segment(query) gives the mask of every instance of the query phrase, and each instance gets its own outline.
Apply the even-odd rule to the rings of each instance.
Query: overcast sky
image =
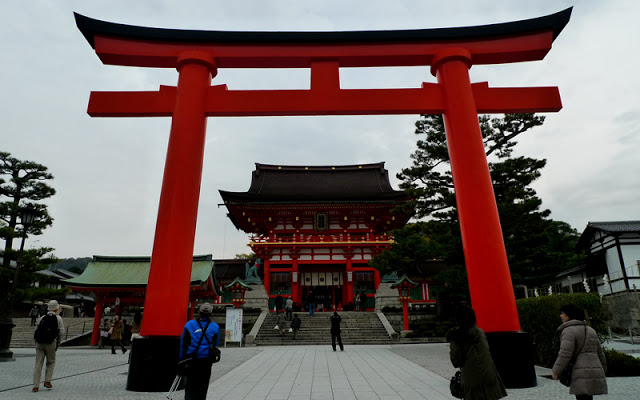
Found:
[[[479,25],[535,18],[575,6],[571,20],[543,61],[471,68],[471,82],[488,81],[492,87],[559,86],[564,108],[558,113],[546,114],[546,123],[522,136],[514,154],[547,159],[548,163],[535,187],[553,219],[565,221],[581,232],[589,221],[639,219],[640,179],[640,86],[639,71],[640,2],[629,0],[593,1],[536,0],[518,1],[343,0],[339,1],[274,0],[192,1],[3,1],[0,5],[0,94],[0,151],[48,166],[55,178],[52,184],[58,193],[47,202],[55,224],[41,236],[29,238],[26,247],[52,246],[59,258],[99,255],[150,255],[170,126],[170,118],[90,118],[86,113],[90,91],[118,91],[157,90],[159,85],[177,85],[177,71],[103,65],[74,24],[73,12],[106,21],[143,26],[180,29],[304,31],[417,29]],[[395,188],[399,187],[394,175],[411,164],[409,156],[415,149],[414,123],[419,116],[209,118],[194,254],[213,254],[214,258],[231,258],[237,253],[248,252],[248,237],[227,220],[218,190],[247,191],[255,162],[288,165],[342,165],[385,161]],[[220,70],[212,84],[227,84],[230,89],[309,88],[309,70]],[[427,67],[408,68],[340,70],[342,88],[420,87],[421,82],[436,82]]]

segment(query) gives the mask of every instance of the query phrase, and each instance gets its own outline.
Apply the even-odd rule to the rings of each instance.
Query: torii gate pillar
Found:
[[[558,89],[554,87],[522,88],[490,88],[487,83],[471,84],[468,69],[475,65],[541,60],[569,20],[571,8],[555,14],[530,20],[473,27],[398,31],[326,32],[234,32],[173,30],[122,25],[95,20],[76,14],[76,23],[104,64],[179,69],[178,88],[163,86],[157,92],[92,92],[88,112],[93,117],[149,117],[168,116],[173,117],[163,181],[141,337],[134,341],[127,389],[141,391],[167,391],[172,381],[177,361],[179,338],[187,316],[189,286],[205,138],[206,117],[217,116],[353,115],[395,114],[443,114],[454,182],[471,296],[479,327],[487,332],[494,361],[507,387],[535,387],[536,379],[529,336],[521,330],[492,185],[477,118],[478,113],[556,112],[562,108]],[[210,86],[218,68],[310,68],[311,81],[310,90],[228,90],[226,85]],[[380,67],[430,65],[438,83],[424,83],[418,89],[340,89],[339,67]]]

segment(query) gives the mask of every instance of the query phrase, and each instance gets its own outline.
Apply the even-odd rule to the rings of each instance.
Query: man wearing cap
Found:
[[[57,329],[58,333],[56,339],[51,343],[36,343],[36,353],[35,366],[33,378],[33,392],[37,392],[39,389],[39,385],[42,373],[43,364],[46,356],[46,365],[44,386],[49,389],[53,388],[51,382],[54,370],[56,359],[56,352],[60,344],[65,331],[63,320],[60,316],[60,308],[59,303],[55,300],[50,300],[47,305],[47,315],[55,315],[57,320]],[[42,323],[42,320],[47,316],[43,316],[38,323]]]
[[[188,321],[184,328],[181,339],[180,350],[180,360],[189,357],[194,357],[190,371],[186,376],[185,396],[185,400],[205,400],[207,394],[211,372],[212,363],[209,358],[209,349],[211,345],[218,347],[220,339],[220,332],[218,324],[210,320],[213,309],[212,305],[208,303],[203,303],[199,309],[199,318]]]

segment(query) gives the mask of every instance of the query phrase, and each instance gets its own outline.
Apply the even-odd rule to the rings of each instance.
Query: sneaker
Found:
[[[51,389],[52,387],[52,386],[51,382],[44,382],[44,387]]]
[[[127,349],[123,349],[122,352],[122,354],[125,354],[128,350]]]
[[[33,387],[32,390],[32,392],[37,392],[39,391],[39,387]]]

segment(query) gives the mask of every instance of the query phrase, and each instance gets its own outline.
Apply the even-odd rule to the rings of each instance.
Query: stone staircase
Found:
[[[265,319],[255,339],[254,344],[259,346],[278,345],[326,345],[331,343],[330,324],[329,318],[333,312],[316,312],[312,318],[305,312],[297,313],[301,320],[301,327],[298,332],[296,340],[293,340],[293,333],[287,332],[291,321],[285,321],[286,331],[284,336],[280,336],[278,331],[274,330],[277,320],[276,313],[270,313]],[[385,328],[375,312],[339,312],[342,318],[341,327],[341,336],[344,345],[365,344],[390,344],[391,340]]]
[[[30,318],[13,318],[13,322],[16,326],[13,328],[10,348],[35,348],[35,343],[33,336],[35,330],[35,326],[30,326],[31,320]],[[62,340],[64,341],[90,331],[93,326],[93,318],[63,318],[66,332]]]

